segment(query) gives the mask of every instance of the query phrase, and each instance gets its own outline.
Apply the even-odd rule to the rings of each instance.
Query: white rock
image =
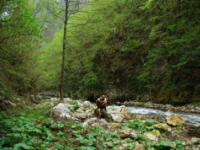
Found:
[[[114,113],[124,113],[128,112],[128,110],[126,106],[122,105],[123,106],[108,106],[107,108],[107,112],[111,114]]]
[[[63,117],[65,116],[68,117],[66,116],[71,116],[70,113],[70,111],[67,105],[63,103],[60,103],[54,107],[53,108],[53,112],[58,113],[60,117],[64,118]]]
[[[91,102],[87,101],[85,101],[82,103],[86,106],[88,106],[92,105]]]
[[[111,114],[111,116],[114,122],[119,122],[119,123],[123,121],[125,116],[122,114]]]

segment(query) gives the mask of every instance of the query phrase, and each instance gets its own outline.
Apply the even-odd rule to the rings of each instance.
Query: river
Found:
[[[131,113],[145,115],[155,114],[163,116],[168,116],[172,114],[174,114],[176,113],[165,111],[161,111],[163,110],[149,108],[139,107],[128,106],[128,111]],[[200,127],[200,114],[187,113],[183,112],[176,112],[177,115],[178,113],[186,122],[186,124],[196,127]]]

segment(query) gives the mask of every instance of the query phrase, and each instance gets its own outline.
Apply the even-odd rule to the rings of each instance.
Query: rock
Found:
[[[111,106],[107,107],[107,113],[111,115],[113,121],[116,122],[122,122],[124,120],[128,113],[128,110],[126,106],[122,105],[123,106]]]
[[[114,129],[121,128],[121,124],[119,123],[111,123],[111,129]]]
[[[144,145],[140,144],[138,144],[136,145],[134,150],[145,150],[145,149]]]
[[[128,120],[132,120],[133,119],[133,115],[130,113],[125,113],[124,115],[124,119]]]
[[[126,129],[128,130],[120,130],[119,133],[120,137],[125,138],[137,138],[137,134],[134,130],[130,129]]]
[[[4,103],[7,105],[8,105],[14,108],[17,107],[17,103],[16,105],[15,103],[8,100],[7,99]]]
[[[190,141],[190,144],[200,144],[200,138],[192,137]]]
[[[154,141],[158,141],[158,140],[160,136],[160,132],[157,130],[153,130],[144,134],[148,139]]]
[[[92,105],[91,102],[87,101],[85,101],[82,103],[86,106],[88,106]]]
[[[108,128],[109,127],[109,123],[104,119],[99,119],[95,117],[91,118],[90,118],[86,120],[83,124],[83,126],[87,126],[90,125],[94,127],[101,127]]]
[[[61,103],[60,103],[54,107],[53,108],[53,114],[62,118],[65,117],[66,117],[66,118],[70,116],[71,118],[70,111],[67,104]]]
[[[83,107],[87,109],[85,110],[92,109],[94,110],[96,107],[95,105],[88,101],[84,101],[83,103]]]
[[[80,112],[75,112],[74,114],[73,112],[73,117],[77,118],[82,120],[85,119],[92,117],[93,117],[93,113],[91,112],[86,112],[78,113]]]
[[[111,114],[111,116],[114,122],[118,122],[119,123],[123,121],[124,119],[124,115],[122,114]]]
[[[182,126],[185,122],[183,118],[179,115],[175,114],[172,115],[168,116],[167,115],[166,121],[167,119],[167,124],[174,126]]]
[[[18,97],[14,100],[19,103],[22,101],[19,97]]]
[[[126,106],[122,105],[123,106],[108,106],[107,108],[107,112],[111,114],[115,113],[119,113],[123,114],[128,113],[128,110]]]
[[[66,103],[70,103],[74,101],[70,98],[64,98],[63,102]]]
[[[161,131],[166,131],[170,132],[171,131],[171,127],[164,123],[158,123],[153,126],[157,129],[163,130]]]

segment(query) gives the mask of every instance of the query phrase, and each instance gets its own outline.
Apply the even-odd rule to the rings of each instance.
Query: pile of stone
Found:
[[[96,108],[95,104],[92,103],[88,101],[74,100],[67,98],[65,98],[63,103],[60,103],[53,107],[53,111],[52,115],[55,117],[70,119],[77,120],[84,122],[84,125],[105,126],[107,128],[109,123],[104,119],[100,119],[95,117],[94,112],[95,108]],[[124,121],[125,120],[132,120],[135,115],[129,113],[127,107],[124,105],[120,106],[108,106],[107,109],[107,113],[111,116],[114,123],[120,123]],[[166,118],[166,123],[171,126],[180,126],[184,124],[185,122],[179,115],[173,114],[175,115],[171,115]],[[160,127],[167,128],[166,126],[162,125]]]
[[[107,127],[109,123],[104,119],[100,119],[95,117],[94,112],[95,108],[96,108],[95,104],[92,103],[88,101],[74,100],[67,98],[65,98],[63,103],[60,103],[53,107],[52,115],[55,117],[70,119],[82,121],[84,125],[100,126]],[[118,122],[118,123],[122,122],[126,119],[130,119],[130,115],[128,112],[128,111],[127,107],[123,106],[109,106],[111,107],[107,107],[107,113],[111,115],[112,117],[113,122]]]

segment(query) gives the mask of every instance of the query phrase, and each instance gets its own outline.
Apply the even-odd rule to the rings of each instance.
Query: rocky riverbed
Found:
[[[193,104],[189,104],[182,106],[174,106],[170,104],[158,104],[150,102],[146,102],[130,101],[126,101],[123,103],[118,103],[118,105],[134,106],[140,107],[153,108],[167,111],[178,112],[184,112],[199,113],[200,115],[200,103]]]
[[[138,142],[138,150],[145,150],[144,145],[150,142],[161,141],[166,138],[170,140],[175,142],[176,144],[172,145],[176,148],[177,140],[181,140],[186,150],[191,150],[191,145],[193,150],[200,150],[200,131],[196,128],[187,125],[184,117],[178,114],[174,113],[167,115],[161,115],[158,113],[151,114],[146,114],[138,113],[131,111],[130,107],[123,106],[111,106],[107,107],[107,111],[112,117],[113,121],[109,122],[104,119],[99,119],[94,116],[94,110],[96,106],[88,101],[72,100],[68,98],[62,103],[60,103],[53,107],[51,114],[51,116],[57,118],[70,119],[80,121],[84,127],[90,126],[103,128],[110,132],[117,132],[120,137],[123,138],[131,139],[135,141],[142,137],[146,139]],[[126,149],[127,143],[124,143],[117,148],[119,149]]]

